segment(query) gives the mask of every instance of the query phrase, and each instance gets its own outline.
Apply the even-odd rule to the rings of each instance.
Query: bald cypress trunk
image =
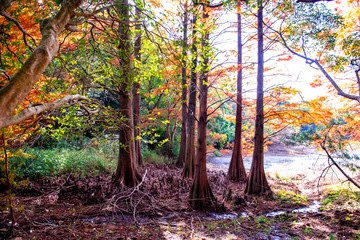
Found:
[[[197,56],[196,35],[197,33],[196,28],[196,24],[197,18],[196,13],[192,21],[193,33],[192,53],[191,76],[191,80],[189,90],[188,118],[187,123],[187,131],[186,144],[185,157],[183,171],[183,176],[186,177],[192,178],[194,173],[195,146],[195,122],[196,106],[197,84],[197,74],[196,70],[197,64]]]
[[[185,3],[183,26],[183,44],[182,57],[181,76],[182,102],[182,121],[181,134],[180,149],[179,156],[177,161],[177,165],[181,167],[184,166],[185,158],[186,145],[187,133],[187,120],[188,116],[187,109],[187,75],[186,71],[187,45],[187,40],[188,20],[187,3]]]
[[[242,180],[246,180],[246,172],[243,161],[242,156],[242,97],[242,51],[241,18],[240,7],[241,2],[239,0],[238,5],[238,11],[237,15],[238,23],[238,37],[237,35],[238,41],[238,62],[237,85],[237,100],[236,115],[235,136],[234,147],[228,171],[228,178],[237,181]]]
[[[272,191],[271,190],[267,181],[264,169],[264,119],[263,102],[264,94],[263,89],[264,67],[263,35],[263,9],[262,0],[258,0],[258,4],[259,5],[258,12],[258,63],[257,86],[256,116],[255,128],[254,149],[252,163],[250,171],[248,180],[245,191],[246,194],[259,194]]]
[[[141,104],[140,83],[140,79],[137,79],[133,84],[133,106],[134,128],[135,150],[135,155],[136,161],[139,166],[143,166],[143,161],[141,151],[141,138],[140,134],[141,132],[140,128],[141,118],[140,112],[141,114]],[[137,24],[135,27],[136,34],[135,38],[134,49],[134,55],[135,59],[139,62],[141,62],[141,25]],[[141,13],[139,7],[141,6],[137,6],[135,12],[135,17],[137,21],[140,21],[141,17]]]
[[[209,33],[206,28],[202,44],[202,50],[201,59],[202,69],[200,78],[199,95],[199,108],[198,135],[197,150],[196,154],[195,171],[193,183],[189,195],[189,203],[193,208],[198,209],[207,209],[214,205],[216,201],[209,184],[206,169],[207,138],[207,117],[208,83],[209,61],[209,53],[210,49],[209,38]],[[208,18],[208,14],[204,8],[203,18],[205,19]]]
[[[119,17],[122,22],[119,23],[118,34],[119,43],[118,48],[119,68],[119,77],[117,85],[118,90],[119,114],[121,121],[119,124],[119,154],[117,168],[113,181],[114,183],[131,187],[135,186],[140,179],[140,176],[137,171],[137,167],[135,153],[134,131],[131,92],[133,81],[133,73],[131,67],[131,52],[130,33],[130,29],[126,22],[128,22],[130,18],[128,0],[121,0],[117,10],[118,10]]]

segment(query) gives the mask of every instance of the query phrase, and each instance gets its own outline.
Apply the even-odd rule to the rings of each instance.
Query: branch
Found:
[[[23,34],[23,38],[25,45],[29,47],[32,52],[34,50],[32,46],[28,43],[26,36],[29,36],[32,40],[35,45],[36,45],[36,42],[34,38],[29,34],[28,34],[18,21],[14,18],[12,17],[7,13],[3,11],[0,11],[0,15],[4,16],[6,19],[14,23],[19,29]]]
[[[310,58],[304,55],[302,55],[296,52],[292,49],[290,47],[287,43],[282,33],[281,26],[279,31],[276,30],[272,28],[264,22],[263,24],[271,30],[273,31],[280,37],[281,41],[279,41],[285,48],[293,54],[301,58],[305,59],[307,64],[312,65],[310,64],[315,64],[318,68],[333,86],[337,91],[337,94],[344,97],[349,99],[354,100],[360,103],[360,96],[349,94],[344,92],[335,81],[328,73],[318,60]]]
[[[321,145],[322,149],[324,150],[327,155],[329,160],[331,160],[331,161],[346,178],[358,188],[360,189],[360,185],[354,181],[351,177],[344,172],[344,171],[337,163],[332,157],[329,153],[326,147],[325,148],[325,144],[326,138],[323,143]]]
[[[9,118],[10,114],[14,111],[16,107],[20,104],[36,83],[58,51],[59,47],[58,37],[73,16],[74,14],[74,10],[81,6],[82,0],[63,0],[61,8],[55,16],[44,19],[40,23],[40,29],[42,36],[41,40],[37,48],[35,49],[27,60],[6,85],[0,88],[0,126],[5,126],[4,120]],[[3,1],[0,1],[0,6],[2,5]]]
[[[66,96],[63,98],[53,102],[34,106],[32,106],[21,112],[17,114],[4,119],[0,119],[0,129],[12,125],[17,124],[37,114],[39,114],[45,111],[49,111],[67,104],[71,101],[75,101],[84,100],[89,101],[89,99],[81,95],[76,94],[78,95],[70,95]]]
[[[1,75],[5,76],[6,79],[9,80],[11,79],[10,76],[5,70],[1,69],[0,68]]]

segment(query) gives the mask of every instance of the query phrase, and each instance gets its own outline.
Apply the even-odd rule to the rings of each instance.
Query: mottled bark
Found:
[[[58,37],[61,32],[69,22],[74,13],[74,11],[83,2],[80,0],[64,0],[58,13],[53,17],[44,19],[40,23],[40,28],[42,36],[40,43],[23,65],[5,86],[0,89],[0,128],[9,126],[8,117],[23,100],[33,87],[45,70],[59,49]],[[0,1],[0,8],[5,8],[10,1]]]
[[[192,178],[194,173],[195,146],[195,122],[196,106],[197,84],[197,74],[196,70],[197,64],[197,55],[196,36],[197,32],[196,27],[197,16],[195,15],[192,22],[193,32],[192,54],[191,75],[191,80],[189,88],[188,114],[187,127],[186,148],[185,153],[185,157],[183,171],[183,176],[186,177]]]
[[[228,172],[228,178],[237,181],[242,180],[246,180],[246,172],[243,161],[242,156],[242,143],[241,145],[242,137],[242,67],[242,46],[241,23],[240,2],[238,2],[238,11],[237,15],[238,23],[238,29],[237,27],[238,33],[238,56],[237,61],[238,61],[237,84],[237,101],[236,114],[235,135],[234,146]]]
[[[272,192],[267,181],[264,169],[264,118],[263,103],[264,93],[263,89],[264,67],[264,61],[263,38],[263,9],[262,0],[259,0],[258,16],[258,63],[257,86],[256,116],[255,128],[254,149],[252,163],[250,171],[248,180],[245,191],[246,194],[260,194],[268,192]]]
[[[209,39],[209,33],[206,28],[202,42],[202,46],[201,63],[202,69],[200,78],[199,95],[199,110],[198,133],[198,137],[195,167],[194,179],[189,195],[189,203],[193,208],[201,210],[202,209],[208,209],[212,207],[217,202],[211,190],[207,176],[206,167],[207,139],[207,116],[208,85],[209,53],[210,48]],[[203,16],[204,19],[208,18],[208,13],[204,11]]]
[[[119,126],[119,154],[117,168],[113,181],[115,183],[119,183],[128,187],[134,187],[140,179],[140,176],[137,171],[137,165],[135,155],[134,129],[133,120],[132,107],[131,90],[133,73],[131,66],[131,52],[130,33],[130,29],[128,25],[124,23],[130,20],[128,0],[120,0],[117,11],[118,9],[119,18],[123,21],[119,23],[118,36],[119,44],[118,48],[119,56],[119,69],[118,90],[119,114],[121,118],[121,122]]]
[[[187,4],[186,2],[184,8],[183,31],[183,44],[182,55],[181,78],[181,84],[182,94],[181,98],[182,102],[182,121],[181,132],[180,149],[179,156],[177,160],[177,165],[180,167],[184,166],[185,156],[186,145],[187,129],[187,94],[188,90],[187,85],[186,63],[187,53],[187,46],[188,46],[187,42],[188,20]]]
[[[143,166],[143,161],[141,151],[141,134],[140,136],[141,131],[140,127],[141,121],[141,104],[140,83],[140,79],[137,79],[133,84],[133,107],[134,127],[135,149],[135,155],[136,161],[139,166]],[[135,59],[139,62],[141,62],[141,25],[137,24],[135,27],[136,34],[135,38],[134,49],[134,55]],[[136,20],[140,21],[141,17],[141,13],[139,7],[136,7],[135,16]]]

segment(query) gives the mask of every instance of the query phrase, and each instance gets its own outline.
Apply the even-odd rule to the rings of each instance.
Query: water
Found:
[[[278,173],[283,176],[286,175],[290,175],[300,173],[311,173],[310,170],[316,172],[320,171],[327,166],[327,157],[323,153],[310,148],[306,149],[299,150],[299,149],[294,150],[290,149],[295,147],[289,147],[289,149],[285,146],[282,147],[286,149],[279,149],[264,153],[264,167],[265,171],[270,172],[274,172]],[[231,155],[224,156],[218,157],[213,157],[209,158],[208,162],[213,164],[221,169],[227,171],[231,159]],[[251,166],[251,156],[244,159],[244,165],[246,170],[249,171]]]
[[[300,213],[304,214],[309,213],[318,213],[321,206],[320,202],[316,200],[314,200],[312,204],[308,207],[301,208],[295,209],[290,212],[295,213]],[[271,212],[264,215],[267,217],[273,217],[285,214],[287,212],[285,211],[274,211],[276,212]]]
[[[303,213],[318,213],[321,206],[320,202],[315,200],[314,202],[313,200],[313,204],[308,207],[301,208],[293,210],[292,212]]]

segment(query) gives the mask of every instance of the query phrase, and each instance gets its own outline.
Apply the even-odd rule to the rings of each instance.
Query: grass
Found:
[[[9,160],[12,172],[14,173],[17,180],[26,179],[37,179],[47,177],[60,176],[70,174],[77,176],[84,177],[89,175],[94,176],[104,173],[107,174],[112,174],[116,169],[118,154],[118,141],[112,140],[103,140],[101,141],[93,142],[91,146],[82,148],[69,146],[65,147],[58,147],[49,149],[31,148],[27,148],[12,152]],[[169,160],[156,152],[145,147],[142,150],[143,159],[145,164],[152,163],[163,164],[167,164]],[[4,172],[0,170],[0,178],[3,178]]]
[[[145,147],[143,147],[142,150],[142,154],[143,160],[145,164],[165,164],[169,163],[169,160],[165,157],[159,154],[155,151],[149,149]]]
[[[56,176],[71,174],[83,177],[90,175],[97,175],[103,173],[111,173],[115,170],[117,155],[117,145],[110,141],[109,142],[100,144],[99,145],[81,149],[67,148],[58,148],[46,149],[30,148],[23,150],[25,151],[20,150],[12,154],[13,155],[10,159],[10,165],[12,170],[15,174],[17,179],[35,179],[43,177]]]

